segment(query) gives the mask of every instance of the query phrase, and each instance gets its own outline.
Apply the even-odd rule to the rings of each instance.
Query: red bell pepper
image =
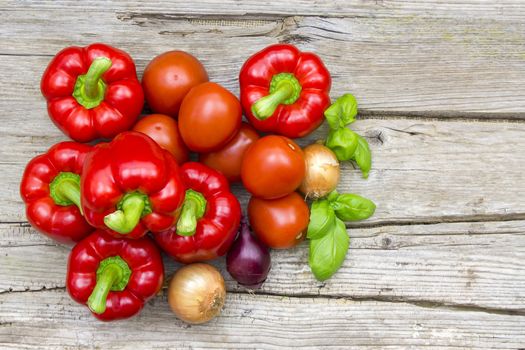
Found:
[[[241,211],[240,204],[236,198],[230,191],[227,179],[219,172],[200,163],[191,162],[181,165],[182,178],[187,189],[182,211],[176,226],[169,230],[153,235],[156,241],[163,250],[179,262],[188,263],[213,259],[226,254],[234,239],[240,223]]]
[[[86,155],[93,147],[75,142],[62,142],[51,147],[47,152],[32,159],[27,165],[23,175],[20,187],[21,196],[26,205],[26,215],[29,222],[33,227],[51,238],[63,243],[70,244],[79,241],[94,230],[83,217],[80,208],[80,175]]]
[[[330,104],[329,92],[331,85],[331,76],[319,57],[312,53],[299,51],[295,46],[287,44],[277,44],[268,47],[250,57],[245,63],[241,69],[239,78],[241,103],[248,119],[256,129],[265,132],[272,132],[292,138],[296,138],[306,136],[320,126],[324,119],[323,112]]]
[[[151,239],[146,237],[136,240],[129,240],[111,237],[101,230],[97,230],[76,245],[72,250],[69,257],[66,281],[67,290],[71,297],[79,303],[87,305],[95,317],[107,321],[131,317],[139,312],[147,300],[156,295],[162,287],[164,275],[164,269],[160,252]]]
[[[155,232],[164,231],[175,225],[184,198],[185,188],[179,174],[179,168],[173,156],[167,151],[161,148],[149,137],[139,132],[129,131],[120,134],[109,143],[102,143],[95,146],[92,151],[86,158],[83,170],[81,183],[82,205],[86,220],[95,227],[108,230],[110,234],[134,239],[145,235],[148,230]]]
[[[135,66],[131,57],[125,52],[107,45],[98,43],[85,47],[68,47],[59,52],[49,64],[41,79],[41,90],[48,103],[48,113],[53,122],[67,135],[78,142],[87,142],[99,138],[111,138],[123,131],[130,129],[141,112],[144,102],[144,95],[140,83],[137,78]]]

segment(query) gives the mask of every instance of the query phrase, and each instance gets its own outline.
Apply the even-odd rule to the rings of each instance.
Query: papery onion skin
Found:
[[[199,324],[207,322],[220,314],[226,298],[226,291],[223,277],[217,269],[210,265],[202,263],[194,263],[183,267],[176,272],[170,282],[168,290],[168,302],[172,310],[180,320],[192,324]]]
[[[306,165],[306,172],[302,183],[299,189],[306,197],[316,199],[323,197],[336,189],[340,176],[340,166],[336,156],[333,151],[321,144],[312,144],[303,149]]]
[[[241,285],[250,289],[257,289],[263,284],[266,279],[271,267],[271,258],[269,249],[250,232],[246,218],[241,219],[241,225],[238,236],[229,251],[226,257],[227,269],[231,276]]]

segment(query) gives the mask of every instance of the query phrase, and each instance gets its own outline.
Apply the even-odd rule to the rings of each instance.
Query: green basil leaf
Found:
[[[340,267],[344,261],[349,247],[349,239],[344,222],[336,218],[332,231],[318,239],[310,240],[309,257],[309,264],[313,274],[319,281],[323,281],[331,277]]]
[[[334,211],[327,200],[319,200],[313,202],[311,207],[310,216],[310,220],[307,231],[307,238],[312,239],[316,239],[321,237],[328,233],[332,229],[335,224],[335,220],[336,216]]]
[[[344,221],[354,221],[363,220],[368,218],[374,214],[376,206],[372,201],[368,199],[355,194],[340,194],[336,200],[330,203],[332,207],[335,211],[336,216],[340,219]]]
[[[334,191],[330,192],[326,198],[329,202],[333,202],[333,201],[337,200],[338,196],[339,198],[339,192],[338,194],[337,190],[332,190]]]
[[[347,128],[343,128],[335,130],[330,130],[325,145],[333,151],[339,161],[343,161],[350,160],[356,151],[358,144],[358,135],[351,130]]]
[[[357,164],[361,170],[363,178],[368,178],[368,175],[371,168],[371,152],[368,143],[366,139],[356,134],[357,136],[357,146],[353,154],[352,158]]]
[[[343,128],[347,125],[355,121],[355,118],[357,114],[357,102],[354,96],[350,94],[345,94],[337,99],[329,108],[325,110],[324,114],[326,118],[331,129],[335,130],[341,128]]]

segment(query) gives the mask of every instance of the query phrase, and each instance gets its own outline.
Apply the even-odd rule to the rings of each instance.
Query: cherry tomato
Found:
[[[242,117],[242,111],[240,103],[236,96],[218,84],[211,82],[207,82],[192,88],[183,101],[179,113],[179,130],[184,141],[190,150],[202,153],[218,150],[225,145],[235,136],[239,129]]]
[[[188,161],[189,157],[189,152],[180,135],[176,121],[172,118],[166,115],[158,114],[153,114],[143,118],[137,122],[133,128],[134,131],[137,131],[147,135],[157,142],[157,144],[171,153],[179,165],[180,165]]]
[[[309,221],[309,210],[307,205],[298,193],[294,192],[284,197],[278,199],[268,200],[258,198],[252,196],[248,205],[248,214],[251,227],[258,238],[269,247],[277,249],[284,249],[293,247],[303,240],[306,235],[306,231]]]
[[[148,104],[153,111],[175,117],[178,115],[181,103],[185,95],[195,86],[208,81],[208,75],[202,63],[195,57],[183,51],[170,51],[156,56],[146,67],[143,75],[142,82],[146,100]]]
[[[299,146],[294,142],[286,137],[274,135],[270,135],[261,138],[254,143],[246,152],[244,156],[241,168],[241,177],[245,188],[256,197],[267,199],[273,199],[282,197],[296,190],[302,182],[305,175],[305,162],[303,152]]]
[[[231,141],[218,151],[199,155],[199,161],[223,173],[230,182],[235,182],[240,181],[241,167],[243,157],[246,150],[260,137],[256,131],[250,124],[243,122],[236,136]]]

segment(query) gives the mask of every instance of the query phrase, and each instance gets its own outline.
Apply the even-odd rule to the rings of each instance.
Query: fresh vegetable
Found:
[[[239,202],[234,195],[230,192],[229,185],[225,177],[217,171],[199,163],[190,162],[182,165],[180,169],[183,182],[187,189],[181,213],[176,226],[164,232],[156,233],[154,237],[159,246],[167,253],[179,262],[187,263],[208,260],[225,255],[234,240],[240,222],[241,210]]]
[[[303,152],[299,146],[291,140],[283,136],[269,135],[258,140],[246,151],[242,162],[241,171],[241,175],[242,181],[246,189],[255,196],[266,199],[273,199],[285,196],[293,192],[299,187],[303,180],[305,175],[305,162]]]
[[[145,134],[152,138],[158,145],[172,154],[179,165],[183,164],[189,160],[189,152],[180,135],[177,123],[174,119],[166,115],[158,114],[153,114],[145,117],[138,121],[133,128],[134,131],[140,132]]]
[[[169,51],[156,56],[145,68],[142,80],[142,84],[148,105],[154,112],[168,115],[173,117],[177,116],[183,99],[188,92],[194,87],[200,84],[208,81],[208,75],[202,63],[196,58],[190,54],[183,51]]]
[[[334,210],[337,217],[344,221],[356,221],[368,219],[370,217],[374,214],[376,207],[373,201],[355,194],[346,193],[344,194],[339,194],[334,190],[328,198],[331,206]]]
[[[319,57],[313,53],[301,52],[293,45],[285,44],[275,44],[268,47],[250,57],[245,63],[241,69],[239,78],[241,102],[246,116],[256,129],[265,132],[272,132],[292,138],[304,137],[317,128],[323,121],[323,112],[330,104],[329,92],[331,85],[330,74]]]
[[[202,153],[214,151],[219,149],[226,145],[236,134],[240,128],[242,116],[242,110],[239,101],[236,96],[226,89],[218,84],[211,82],[207,82],[199,85],[191,89],[182,102],[179,114],[179,130],[184,141],[190,150]]]
[[[104,321],[128,318],[138,313],[147,301],[158,293],[162,286],[164,275],[163,263],[159,250],[151,240],[145,237],[137,240],[129,240],[112,237],[101,230],[97,230],[76,245],[72,250],[69,257],[66,281],[67,290],[71,297],[79,303],[87,305],[95,317]]]
[[[319,281],[323,281],[331,277],[341,266],[346,256],[349,246],[349,239],[344,222],[336,217],[334,223],[334,224],[328,233],[318,238],[310,241],[309,254],[309,265],[314,275]]]
[[[303,149],[306,165],[306,173],[302,183],[299,189],[306,197],[316,198],[324,197],[336,188],[339,180],[340,172],[339,163],[334,153],[328,148],[320,144],[312,144]]]
[[[150,137],[138,132],[130,131],[119,134],[112,142],[98,144],[86,158],[82,174],[81,186],[82,206],[86,219],[90,224],[98,228],[107,230],[111,234],[118,237],[137,238],[145,235],[147,231],[158,232],[169,229],[176,223],[184,197],[185,189],[179,174],[179,168],[175,160],[168,151],[162,149]]]
[[[248,206],[248,214],[250,223],[253,230],[257,237],[266,245],[271,248],[280,249],[285,249],[290,248],[298,244],[304,239],[309,221],[309,210],[307,205],[298,193],[292,192],[293,193],[279,199],[267,200],[251,196]]]
[[[242,160],[246,151],[255,141],[259,139],[259,135],[252,126],[247,123],[243,122],[236,136],[227,144],[222,148],[216,151],[199,155],[199,161],[221,172],[231,182],[236,182],[241,180],[241,170]]]
[[[323,236],[333,229],[335,222],[336,217],[334,209],[331,206],[329,200],[317,200],[312,203],[310,213],[310,220],[308,225],[307,234],[307,239],[315,239],[319,238]]]
[[[231,276],[240,284],[251,289],[256,289],[260,287],[266,279],[271,267],[271,259],[269,249],[264,245],[251,233],[245,218],[241,219],[241,225],[238,236],[228,253],[226,259],[227,269]]]
[[[310,240],[309,264],[313,273],[318,280],[322,281],[331,277],[341,266],[345,258],[349,245],[349,240],[344,221],[364,220],[370,217],[375,212],[375,204],[371,201],[355,194],[339,194],[334,190],[324,199],[320,199],[312,203],[307,235]],[[324,113],[330,127],[330,131],[325,144],[335,155],[339,161],[354,160],[361,169],[364,178],[367,178],[371,167],[371,153],[367,141],[362,137],[348,128],[349,124],[353,123],[357,114],[357,102],[352,94],[345,94],[336,100]],[[327,191],[317,198],[327,195]],[[336,188],[337,180],[332,188]]]
[[[328,148],[332,150],[340,161],[354,160],[360,168],[364,178],[367,178],[371,167],[371,153],[367,141],[362,137],[353,131],[347,128],[348,125],[354,122],[357,114],[357,102],[354,96],[350,94],[345,94],[336,100],[324,113],[330,127],[330,131],[325,144]]]
[[[345,94],[340,97],[328,108],[324,112],[325,117],[330,127],[330,129],[335,130],[346,127],[348,125],[354,122],[357,115],[358,108],[357,107],[357,102],[354,96],[350,94]]]
[[[358,135],[355,132],[345,127],[335,130],[331,130],[329,133],[325,143],[326,147],[333,151],[339,161],[347,161],[351,160],[356,151]]]
[[[209,81],[208,74],[199,60],[184,51],[170,51],[156,57],[147,65],[140,85],[132,58],[124,52],[103,44],[94,44],[84,48],[68,47],[54,57],[42,77],[41,90],[47,101],[49,116],[61,130],[76,141],[89,142],[99,138],[114,139],[92,146],[71,142],[57,144],[28,164],[23,176],[20,189],[29,222],[38,230],[60,242],[77,243],[69,257],[66,288],[73,299],[87,306],[96,317],[105,321],[130,317],[138,313],[147,301],[161,290],[164,270],[159,247],[179,262],[188,264],[175,273],[169,284],[168,301],[173,312],[184,321],[197,324],[208,321],[220,313],[226,298],[224,279],[214,267],[200,262],[226,255],[226,269],[241,286],[252,289],[260,288],[267,278],[271,265],[270,248],[288,249],[309,238],[309,264],[313,274],[320,281],[330,278],[343,264],[350,242],[344,221],[364,220],[373,215],[376,207],[371,200],[352,193],[339,194],[336,190],[340,176],[340,161],[353,161],[366,179],[371,169],[371,153],[367,140],[348,127],[357,117],[357,100],[347,93],[330,105],[331,76],[320,58],[288,44],[272,45],[250,57],[240,70],[240,99],[220,85]],[[291,139],[308,135],[322,123],[325,117],[330,129],[325,140],[302,149]],[[240,181],[252,195],[241,223],[241,204],[230,191],[229,182]],[[137,120],[144,103],[144,95],[150,109],[156,113]],[[189,162],[190,151],[197,152],[201,163]],[[251,124],[242,122],[242,110]],[[257,131],[271,134],[261,138]],[[312,199],[311,210],[304,201]],[[144,237],[150,231],[153,238]]]
[[[226,290],[223,278],[217,269],[210,265],[202,263],[195,263],[180,268],[171,279],[168,290],[168,302],[172,310],[178,318],[188,323],[195,324],[201,324],[209,321],[220,314],[224,304],[226,296]]]
[[[26,205],[26,215],[30,224],[39,231],[58,242],[70,244],[79,241],[94,230],[83,218],[80,205],[80,175],[86,155],[91,150],[91,146],[73,142],[61,142],[51,147],[47,152],[32,159],[25,168],[20,187],[21,196]]]
[[[358,143],[353,157],[352,158],[360,168],[364,178],[368,178],[368,175],[371,168],[371,152],[367,141],[361,136],[357,134],[357,139]]]
[[[123,131],[129,130],[142,110],[144,99],[143,91],[137,78],[134,62],[130,56],[125,52],[107,45],[98,43],[90,45],[84,48],[75,46],[66,48],[61,51],[52,59],[43,75],[41,82],[41,91],[47,101],[49,115],[53,122],[67,135],[74,140],[80,142],[88,142],[98,138],[111,138]]]
[[[324,199],[317,200],[312,203],[308,227],[307,236],[310,240],[309,259],[309,264],[314,275],[318,280],[322,281],[331,277],[340,267],[344,261],[349,245],[349,240],[344,221],[350,221],[363,220],[369,218],[375,212],[375,204],[368,199],[354,194],[338,194],[335,190]]]

